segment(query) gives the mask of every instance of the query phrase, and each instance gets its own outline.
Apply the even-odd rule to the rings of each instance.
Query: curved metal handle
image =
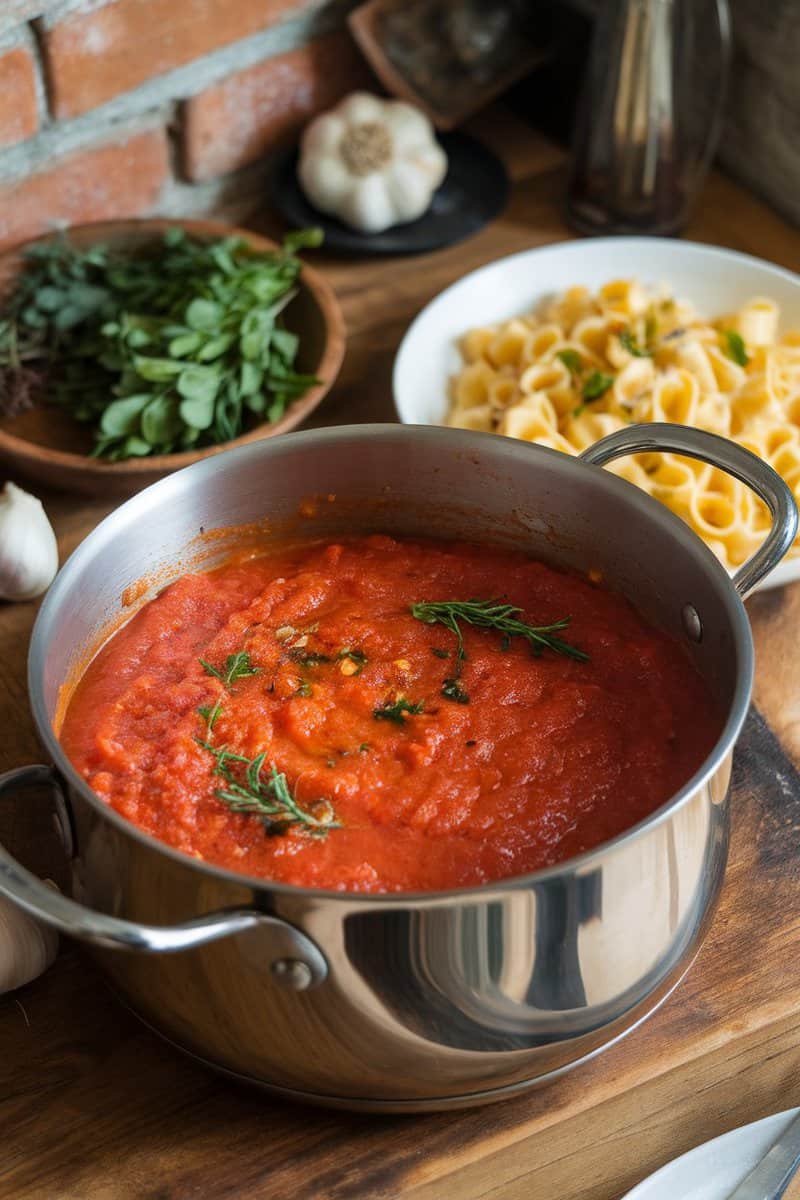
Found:
[[[586,463],[601,466],[623,455],[656,452],[672,452],[698,459],[727,472],[752,489],[767,505],[772,516],[772,526],[763,544],[733,577],[733,584],[742,598],[746,597],[768,573],[774,569],[789,550],[797,533],[798,521],[797,508],[791,491],[774,469],[754,454],[729,439],[705,431],[670,423],[649,423],[633,425],[610,434],[590,447],[579,456]]]
[[[273,975],[282,984],[300,989],[315,986],[327,976],[327,963],[319,948],[306,934],[279,918],[255,909],[224,910],[194,918],[173,926],[147,925],[97,912],[53,890],[20,864],[0,844],[0,893],[33,917],[63,933],[107,949],[144,951],[158,953],[188,950],[255,927],[271,926],[280,930],[284,941],[288,935],[292,958],[283,957],[272,963]],[[0,774],[0,800],[7,792],[20,787],[48,786],[64,797],[55,769],[44,765],[30,765]],[[308,970],[298,970],[304,964]]]

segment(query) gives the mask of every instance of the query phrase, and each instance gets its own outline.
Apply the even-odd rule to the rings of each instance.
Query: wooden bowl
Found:
[[[0,417],[0,467],[11,474],[71,491],[110,496],[131,494],[171,472],[229,448],[292,430],[319,404],[336,379],[345,350],[345,328],[340,308],[332,287],[319,273],[304,264],[298,282],[299,292],[284,311],[285,326],[300,336],[297,363],[299,372],[313,374],[322,381],[292,403],[277,422],[259,424],[231,441],[190,451],[108,463],[88,456],[93,444],[91,428],[80,424],[56,406],[41,404],[13,418]],[[97,242],[126,247],[143,245],[170,228],[179,227],[201,240],[240,235],[256,251],[276,250],[276,243],[255,233],[212,221],[154,219],[102,222],[79,226],[68,231],[69,240],[81,248]],[[7,294],[24,264],[25,245],[0,255],[0,295]]]

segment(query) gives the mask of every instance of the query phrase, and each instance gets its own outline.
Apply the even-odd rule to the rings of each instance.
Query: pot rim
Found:
[[[210,875],[223,882],[292,899],[334,900],[365,907],[430,904],[445,901],[464,903],[512,888],[528,888],[566,874],[587,871],[609,852],[616,851],[664,822],[713,776],[735,743],[748,712],[752,688],[754,653],[749,621],[744,605],[724,567],[693,530],[668,508],[621,477],[550,448],[486,433],[425,425],[388,423],[376,425],[344,425],[296,432],[239,446],[180,470],[148,486],[116,508],[87,535],[62,566],[37,615],[30,641],[27,677],[30,705],[38,735],[61,776],[106,820],[148,849],[165,855],[187,869]],[[123,514],[139,520],[150,507],[167,505],[188,476],[197,476],[197,485],[224,461],[274,455],[285,445],[326,445],[330,447],[354,437],[461,443],[464,451],[475,447],[476,439],[483,450],[491,437],[498,456],[512,460],[540,456],[557,457],[562,470],[580,477],[585,470],[602,472],[604,488],[644,506],[652,522],[659,524],[716,579],[727,605],[739,657],[735,684],[723,728],[709,755],[685,784],[650,815],[601,845],[551,866],[470,887],[430,891],[367,893],[303,887],[245,874],[199,860],[144,832],[94,793],[67,758],[44,706],[43,679],[49,629],[77,571],[96,554],[96,548]]]

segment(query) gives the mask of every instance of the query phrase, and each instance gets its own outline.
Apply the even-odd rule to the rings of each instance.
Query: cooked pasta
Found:
[[[800,331],[779,334],[779,307],[769,298],[755,297],[736,312],[708,321],[697,316],[691,304],[662,289],[649,292],[635,280],[614,280],[594,292],[574,286],[531,313],[494,326],[471,329],[461,338],[462,369],[451,379],[448,425],[512,436],[575,455],[605,435],[634,422],[663,421],[693,426],[729,437],[771,464],[800,500]],[[746,486],[713,467],[672,453],[651,453],[617,461],[608,468],[638,485],[683,517],[730,570],[742,564],[762,542],[770,526],[767,508]],[[789,553],[800,556],[800,535]]]

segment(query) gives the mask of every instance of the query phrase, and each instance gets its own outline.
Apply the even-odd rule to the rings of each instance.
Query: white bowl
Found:
[[[800,328],[800,276],[752,256],[716,247],[680,240],[623,237],[573,240],[517,253],[475,270],[443,291],[420,312],[405,334],[395,360],[393,375],[394,400],[401,422],[413,424],[441,424],[447,412],[448,380],[463,365],[456,342],[465,331],[478,325],[492,324],[529,312],[548,297],[571,286],[584,285],[593,290],[612,279],[635,278],[646,285],[668,284],[675,295],[692,301],[701,316],[712,317],[734,310],[754,295],[768,296],[780,304],[782,329]],[[775,586],[800,577],[800,559],[786,561],[771,574],[766,586]]]

